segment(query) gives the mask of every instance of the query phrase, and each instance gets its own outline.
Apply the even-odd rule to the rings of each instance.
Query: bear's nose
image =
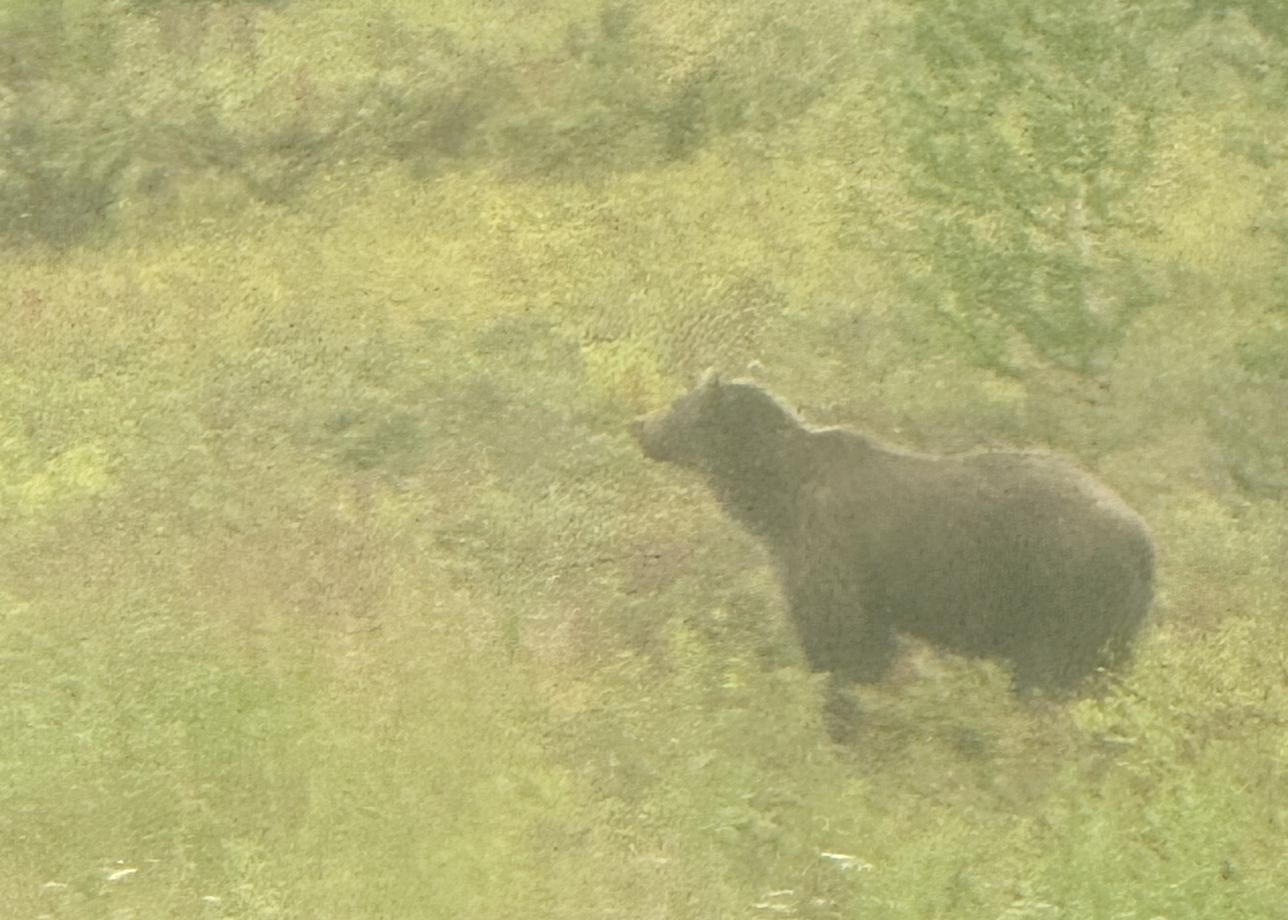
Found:
[[[656,419],[645,415],[634,419],[628,426],[631,434],[645,455],[652,459],[658,459],[658,440],[656,428]]]

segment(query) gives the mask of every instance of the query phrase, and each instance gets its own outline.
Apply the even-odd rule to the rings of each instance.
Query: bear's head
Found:
[[[741,382],[723,382],[715,373],[708,371],[693,390],[678,398],[670,408],[641,417],[632,423],[631,430],[646,456],[653,459],[708,473],[755,467],[776,456],[783,441],[802,430],[799,421],[783,406],[757,385]]]

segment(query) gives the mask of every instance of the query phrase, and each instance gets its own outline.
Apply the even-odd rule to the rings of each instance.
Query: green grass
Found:
[[[390,1],[352,9],[284,3],[127,3],[112,9],[10,3],[0,22],[24,53],[0,64],[0,310],[0,900],[8,917],[490,917],[1271,918],[1280,915],[1288,752],[1282,442],[1284,205],[1283,32],[1257,3],[1214,18],[1147,4],[1129,49],[1113,45],[1109,2],[1040,23],[1028,5],[828,2],[622,6],[572,3],[479,18],[472,8]],[[953,450],[997,442],[1050,445],[1094,467],[1148,518],[1160,543],[1159,603],[1132,670],[1103,698],[1034,707],[1013,699],[999,670],[912,650],[888,684],[857,693],[864,718],[851,745],[833,745],[822,724],[822,683],[802,668],[764,552],[725,520],[698,484],[639,456],[624,428],[631,415],[661,405],[710,364],[736,375],[750,363],[813,422],[850,424],[910,447]],[[1018,204],[1088,205],[1086,225],[1034,233]],[[1048,159],[1110,148],[1090,187],[1055,181]],[[999,118],[973,121],[944,76],[991,92]],[[1125,122],[1102,118],[1122,67],[1139,78]],[[939,157],[946,127],[969,156],[1004,159],[998,173]],[[1030,53],[1020,75],[995,66],[1022,46]],[[926,57],[951,53],[954,69],[928,74]],[[1092,72],[1106,40],[1117,70]],[[1028,161],[1016,130],[1040,128]],[[1142,74],[1178,73],[1183,85],[1154,85]],[[1084,118],[1056,117],[1065,92]],[[1161,66],[1129,70],[1138,48]]]

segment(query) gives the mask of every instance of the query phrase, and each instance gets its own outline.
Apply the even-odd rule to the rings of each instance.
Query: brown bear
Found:
[[[646,455],[702,474],[727,513],[767,543],[778,568],[791,618],[810,666],[848,683],[877,681],[891,665],[900,632],[954,653],[996,659],[1010,666],[1017,691],[1061,692],[1077,687],[1087,676],[1124,658],[1152,600],[1154,548],[1145,522],[1106,487],[1065,461],[1037,452],[990,452],[937,457],[891,449],[867,436],[838,428],[810,429],[765,390],[748,382],[724,382],[711,374],[666,410],[635,420],[632,431]]]

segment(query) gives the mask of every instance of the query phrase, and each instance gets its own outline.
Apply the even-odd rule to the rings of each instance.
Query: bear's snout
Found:
[[[630,423],[629,428],[632,436],[640,446],[646,456],[655,460],[661,459],[658,455],[658,449],[659,439],[657,431],[661,421],[656,413],[637,417]]]

